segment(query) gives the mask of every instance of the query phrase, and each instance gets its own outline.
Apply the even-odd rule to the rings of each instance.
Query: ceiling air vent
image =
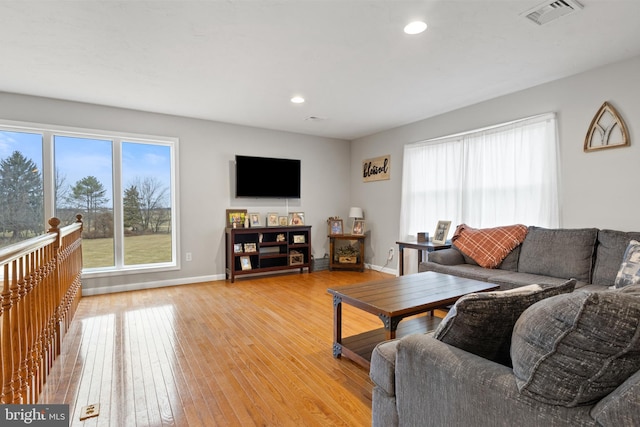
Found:
[[[533,8],[521,14],[522,15],[539,25],[544,25],[552,21],[561,17],[581,10],[583,6],[575,0],[559,0],[555,1],[548,1]]]

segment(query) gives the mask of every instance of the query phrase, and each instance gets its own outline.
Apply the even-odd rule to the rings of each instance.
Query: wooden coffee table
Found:
[[[426,332],[435,329],[441,320],[433,315],[418,316],[399,325],[402,319],[451,305],[461,297],[470,293],[496,290],[500,286],[490,283],[433,272],[424,272],[415,274],[327,289],[333,296],[334,318],[334,334],[333,355],[337,358],[343,356],[350,359],[368,369],[373,349],[380,342],[414,333]],[[342,303],[345,303],[378,316],[383,324],[383,328],[344,338],[342,336]]]

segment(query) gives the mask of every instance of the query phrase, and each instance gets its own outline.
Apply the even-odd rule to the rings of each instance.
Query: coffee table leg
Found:
[[[390,317],[384,314],[379,314],[378,316],[383,323],[386,334],[386,338],[387,340],[391,339],[395,339],[396,335],[396,332],[398,325],[402,319],[401,317]]]
[[[334,333],[333,356],[336,358],[340,358],[342,351],[342,343],[341,345],[342,337],[342,298],[338,296],[334,295],[333,299],[334,317]]]

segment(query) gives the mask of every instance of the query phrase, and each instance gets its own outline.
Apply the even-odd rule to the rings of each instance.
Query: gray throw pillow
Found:
[[[618,289],[626,286],[640,283],[640,242],[635,240],[631,240],[625,251],[623,258],[623,261],[617,274],[614,284],[614,288]]]
[[[617,291],[588,292],[577,291],[570,294],[556,296],[537,303],[527,309],[517,321],[512,338],[511,354],[516,382],[521,394],[548,404],[569,407],[593,404],[614,390],[640,368],[640,300],[637,296]]]
[[[509,366],[510,362],[509,352],[513,328],[518,318],[524,310],[536,302],[549,297],[574,291],[576,281],[572,279],[560,285],[531,285],[504,291],[482,292],[465,295],[456,302],[434,333],[434,337],[443,342],[490,360]]]

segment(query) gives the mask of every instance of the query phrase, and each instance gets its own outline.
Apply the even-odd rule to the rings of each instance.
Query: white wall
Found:
[[[351,182],[352,204],[364,208],[368,227],[372,230],[368,263],[383,265],[390,246],[394,247],[399,234],[399,226],[403,148],[405,144],[474,129],[546,112],[556,112],[558,116],[561,157],[561,197],[562,203],[561,226],[569,228],[584,227],[609,228],[630,231],[640,231],[638,186],[640,176],[640,56],[632,59],[539,86],[353,141],[351,145]],[[610,102],[624,119],[630,134],[631,147],[611,149],[587,153],[583,152],[584,139],[593,117],[605,100]],[[391,153],[391,181],[363,183],[360,172],[362,160]]]
[[[345,141],[157,114],[28,96],[0,93],[0,118],[7,120],[175,137],[179,137],[179,183],[181,270],[159,273],[142,273],[83,279],[83,291],[85,295],[108,290],[124,290],[162,285],[182,284],[199,281],[224,279],[225,260],[224,243],[225,210],[229,208],[245,208],[252,212],[278,212],[283,214],[287,213],[287,201],[275,199],[235,199],[231,191],[234,154],[294,158],[302,160],[302,199],[289,200],[288,210],[305,212],[306,225],[312,225],[312,249],[315,256],[321,257],[329,250],[326,234],[326,219],[331,216],[347,217],[349,205],[349,142]],[[193,262],[184,262],[184,252],[192,252]]]

